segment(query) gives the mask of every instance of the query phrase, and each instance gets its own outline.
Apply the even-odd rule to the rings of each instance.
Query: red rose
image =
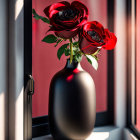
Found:
[[[111,50],[114,49],[115,45],[116,45],[117,39],[115,35],[113,35],[115,34],[111,32],[107,29],[103,30],[105,31],[105,40],[104,38],[105,42],[105,44],[101,47],[107,50]]]
[[[77,35],[79,31],[83,24],[85,24],[87,20],[88,16],[88,10],[86,6],[80,2],[78,1],[73,1],[70,5],[70,3],[66,1],[61,1],[63,2],[56,3],[49,6],[44,9],[44,11],[45,15],[49,18],[50,22],[50,23],[52,26],[50,30],[55,32],[56,35],[62,38],[68,39],[73,37]]]
[[[116,44],[117,39],[116,36],[107,29],[104,29],[104,28],[100,23],[96,21],[91,21],[93,22],[88,22],[83,26],[82,33],[80,33],[80,47],[81,51],[85,53],[86,54],[91,54],[95,53],[98,49],[99,48],[103,48],[107,50],[110,50],[114,48]]]

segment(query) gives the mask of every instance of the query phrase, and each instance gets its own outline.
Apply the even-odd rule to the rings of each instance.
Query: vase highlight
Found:
[[[90,135],[93,130],[95,121],[96,111],[96,102],[95,87],[94,82],[92,78],[87,72],[83,70],[80,64],[80,63],[73,61],[70,65],[70,60],[67,60],[66,67],[57,73],[55,75],[52,79],[50,86],[49,101],[49,122],[51,134],[53,135],[54,139],[59,140],[65,140],[69,139],[76,140],[82,140],[86,138]]]

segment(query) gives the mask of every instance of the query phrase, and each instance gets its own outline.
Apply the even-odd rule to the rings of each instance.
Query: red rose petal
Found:
[[[56,31],[60,31],[65,29],[65,26],[61,25],[62,24],[57,24],[57,21],[56,23],[52,17],[50,20],[50,23]]]
[[[52,18],[50,18],[50,24],[57,30],[55,31],[69,30],[74,30],[72,29],[76,30],[74,29],[79,27],[77,27],[78,22],[76,23],[77,22],[72,22],[65,24],[67,23],[61,22],[59,21],[61,20],[55,19],[55,15],[54,14]]]
[[[70,3],[66,1],[61,1],[63,2],[58,2],[64,4],[66,6],[70,6]]]
[[[114,49],[116,44],[117,40],[116,36],[114,35],[115,34],[110,32],[109,34],[109,38],[108,35],[105,43],[106,44],[102,46],[103,48],[107,50],[111,50]]]
[[[60,11],[54,10],[52,10],[49,15],[49,17],[50,19]]]
[[[70,4],[68,2],[64,1],[63,2],[55,3],[49,6],[44,9],[44,12],[47,17],[49,17],[50,13],[54,10],[57,10],[58,8],[61,9],[59,8],[63,9],[65,7],[70,6]]]
[[[100,23],[96,21],[91,21],[93,22],[88,22],[84,25],[83,30],[86,32],[90,30],[92,30],[96,32],[100,35],[104,34],[104,28]]]
[[[91,42],[90,42],[83,37],[82,38],[80,41],[80,45],[79,43],[81,51],[85,53],[86,54],[91,54],[95,53],[98,49],[97,47],[99,46],[97,46]]]
[[[69,30],[55,31],[55,34],[59,37],[67,39],[69,39],[76,36],[78,34],[79,30],[79,28],[74,28],[76,29]]]
[[[49,6],[44,9],[44,12],[47,17],[49,17],[49,10],[51,5]]]
[[[88,18],[89,13],[88,9],[82,2],[78,1],[73,1],[71,4],[72,7],[74,7],[80,11],[83,10],[83,17],[87,17]]]
[[[81,51],[82,51],[86,54],[93,54],[98,48],[99,47],[103,48],[107,50],[109,50],[114,49],[114,48],[116,44],[117,40],[116,36],[107,29],[104,29],[104,28],[99,22],[95,21],[90,21],[92,22],[87,22],[83,27],[82,33],[80,35],[80,47]],[[91,35],[88,34],[88,31],[92,31],[96,32],[99,38],[100,39],[96,38],[98,39],[93,39]]]
[[[55,3],[51,5],[49,11],[56,10],[56,9],[61,7],[65,7],[67,6],[62,3]]]
[[[76,26],[81,27],[87,22],[87,19],[84,19]]]
[[[49,6],[44,9],[44,13],[49,17],[50,20],[50,24],[54,27],[50,29],[53,30],[57,36],[68,39],[69,38],[71,38],[77,35],[79,31],[86,22],[88,17],[88,10],[86,6],[82,3],[79,1],[73,1],[70,5],[70,3],[66,1],[61,1],[63,2],[55,3]],[[66,9],[68,8],[73,9],[79,11],[75,17],[71,20],[67,20],[65,21],[57,19],[56,17],[59,11],[61,11]]]

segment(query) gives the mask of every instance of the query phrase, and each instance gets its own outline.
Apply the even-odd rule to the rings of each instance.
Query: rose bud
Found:
[[[88,10],[86,6],[80,2],[78,1],[73,1],[70,5],[70,3],[66,1],[61,1],[63,2],[55,3],[45,8],[44,11],[45,15],[49,18],[50,22],[50,23],[52,26],[50,30],[48,31],[54,31],[57,36],[65,39],[69,39],[77,35],[82,26],[85,24],[88,18]]]
[[[80,34],[80,48],[83,53],[88,54],[92,54],[96,52],[99,48],[103,48],[107,50],[110,50],[114,48],[116,44],[117,39],[113,33],[109,32],[109,30],[108,29],[104,29],[104,28],[100,23],[96,21],[91,21],[93,22],[88,22],[84,25]]]

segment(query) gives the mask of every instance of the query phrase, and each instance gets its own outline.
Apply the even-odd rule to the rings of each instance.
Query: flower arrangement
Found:
[[[81,61],[83,55],[87,58],[88,62],[97,70],[98,66],[98,55],[101,49],[111,50],[114,49],[115,45],[116,45],[117,39],[115,35],[107,29],[104,28],[102,24],[97,21],[88,21],[89,13],[88,9],[84,4],[77,0],[76,0],[71,3],[64,1],[52,4],[44,9],[44,14],[45,12],[46,17],[41,16],[36,13],[35,9],[33,9],[32,14],[33,12],[33,17],[37,20],[41,20],[46,23],[50,25],[50,28],[47,33],[50,31],[54,31],[54,34],[50,34],[44,37],[43,42],[50,43],[57,43],[53,46],[57,47],[56,46],[64,41],[69,40],[69,43],[64,44],[60,47],[59,48],[57,54],[58,59],[60,59],[63,54],[65,54],[65,56],[70,56],[70,63],[72,63],[72,61],[79,62]]]

